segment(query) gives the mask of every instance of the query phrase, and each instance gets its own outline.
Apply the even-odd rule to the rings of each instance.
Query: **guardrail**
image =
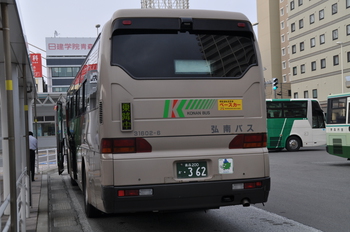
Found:
[[[38,150],[38,152],[36,162],[36,167],[37,172],[41,172],[45,170],[50,168],[57,167],[57,148],[51,148],[47,149],[42,149]]]
[[[27,170],[26,167],[18,179],[16,183],[17,189],[18,187],[20,191],[17,198],[17,230],[20,231],[26,231],[26,218],[29,217],[29,193],[28,184],[29,178],[27,174],[26,175]],[[0,222],[2,222],[2,218],[4,215],[6,209],[10,203],[10,195],[9,193],[2,204],[1,203],[0,210]],[[4,229],[2,229],[2,223],[0,223],[0,231],[5,232],[9,231],[9,230],[11,226],[11,217],[8,217],[8,218],[4,227]]]
[[[27,169],[25,168],[22,172],[16,183],[16,185],[19,190],[17,201],[17,231],[26,231],[26,220],[29,216],[30,209],[29,208],[29,204],[30,200],[29,195],[29,181],[30,179],[27,174]],[[57,167],[57,148],[52,148],[48,149],[44,149],[38,150],[36,161],[36,168],[37,172],[41,172],[47,169]],[[6,222],[2,223],[5,212],[10,203],[10,194],[6,196],[6,197],[0,206],[0,232],[9,232],[11,225],[11,219],[9,216]]]

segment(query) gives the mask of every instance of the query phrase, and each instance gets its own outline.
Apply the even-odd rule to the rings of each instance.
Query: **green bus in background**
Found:
[[[308,147],[326,145],[326,139],[325,118],[324,113],[320,106],[319,102],[315,99],[266,99],[267,115],[267,148],[270,150],[281,150],[285,148],[289,151],[298,151],[302,147]]]
[[[327,152],[330,154],[345,158],[350,159],[350,123],[350,93],[344,93],[342,94],[336,94],[328,96],[327,113],[327,127],[326,131],[327,143]]]

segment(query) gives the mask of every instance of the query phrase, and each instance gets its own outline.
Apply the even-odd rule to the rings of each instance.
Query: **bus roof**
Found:
[[[331,94],[327,97],[329,98],[344,97],[346,97],[350,96],[350,95],[349,91],[348,93],[345,93]]]
[[[244,14],[236,12],[221,11],[203,10],[196,10],[174,9],[123,9],[115,12],[112,17],[112,21],[117,18],[126,18],[131,17],[138,18],[151,17],[155,18],[157,17],[172,18],[185,17],[212,19],[231,19],[249,21],[249,20]]]
[[[317,99],[305,98],[298,98],[296,99],[266,99],[266,101],[282,101],[286,102],[293,101],[306,101],[304,100],[318,101]]]

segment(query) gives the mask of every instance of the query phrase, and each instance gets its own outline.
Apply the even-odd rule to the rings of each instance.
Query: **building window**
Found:
[[[317,94],[317,89],[313,89],[312,92],[312,96],[313,98],[317,98],[318,97]]]
[[[293,67],[293,74],[294,76],[297,75],[297,67]]]
[[[316,15],[312,14],[310,16],[310,24],[313,24],[315,21],[315,16]]]
[[[282,21],[281,24],[281,29],[284,29],[285,27],[284,21]]]
[[[324,18],[324,9],[323,9],[319,11],[319,20],[325,19]]]
[[[78,71],[79,71],[79,67],[54,67],[56,68],[51,68],[51,71],[52,77],[75,77]]]
[[[309,96],[308,91],[304,91],[304,98],[309,98]]]
[[[305,64],[303,64],[300,66],[301,72],[302,74],[305,73]]]
[[[316,43],[315,45],[315,38],[311,38],[310,41],[310,43],[311,47],[315,47]]]
[[[332,15],[337,13],[337,8],[338,10],[337,5],[337,3],[336,3],[332,5]]]
[[[298,98],[298,92],[295,92],[293,95],[295,99]]]
[[[346,26],[346,34],[349,35],[350,35],[350,24]],[[350,1],[350,0],[349,0],[349,1]]]
[[[287,82],[287,80],[286,75],[283,75],[283,82]]]
[[[350,6],[350,0],[346,0],[346,8],[349,8]]]
[[[286,69],[286,62],[284,60],[282,63],[282,69]]]
[[[69,88],[70,87],[52,87],[52,92],[67,92]]]
[[[280,11],[280,15],[283,16],[284,14],[284,8],[281,8]]]
[[[302,29],[304,26],[303,19],[299,20],[299,29]]]
[[[314,71],[316,70],[316,61],[312,61],[314,62],[311,62],[311,70]]]
[[[300,45],[300,51],[304,51],[304,42],[301,42]]]
[[[292,0],[290,3],[290,9],[293,10],[294,10],[295,7],[294,0]]]
[[[292,54],[295,54],[296,52],[296,45],[292,45]]]
[[[321,67],[321,69],[326,68],[326,59],[321,59],[320,63]]]
[[[324,44],[325,42],[325,34],[321,34],[323,35],[320,35],[320,44]]]
[[[303,5],[303,0],[298,0],[298,2],[299,6]]]
[[[55,136],[55,117],[53,116],[38,116],[37,119],[37,136]]]
[[[295,23],[292,23],[291,26],[291,32],[294,32],[295,30]]]
[[[286,55],[285,48],[282,48],[282,56],[285,56]]]
[[[334,57],[333,55],[333,64],[334,66],[339,65],[339,55],[335,55]]]
[[[285,41],[285,35],[282,35],[281,38],[281,42],[284,43]]]
[[[350,52],[347,52],[347,62],[350,62]]]
[[[339,39],[338,38],[338,29],[332,31],[332,36],[333,40]]]

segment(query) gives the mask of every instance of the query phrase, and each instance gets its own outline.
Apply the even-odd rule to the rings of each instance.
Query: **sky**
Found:
[[[114,12],[120,9],[141,8],[141,0],[100,0],[98,1],[92,0],[17,0],[18,3],[23,26],[29,47],[30,52],[37,53],[42,53],[43,58],[47,55],[39,49],[46,50],[45,37],[53,37],[56,30],[59,37],[97,37],[97,32],[96,25],[101,24],[101,29],[105,22],[109,20]],[[257,22],[256,0],[189,0],[190,9],[196,9],[219,10],[240,12],[246,15],[252,23]]]

